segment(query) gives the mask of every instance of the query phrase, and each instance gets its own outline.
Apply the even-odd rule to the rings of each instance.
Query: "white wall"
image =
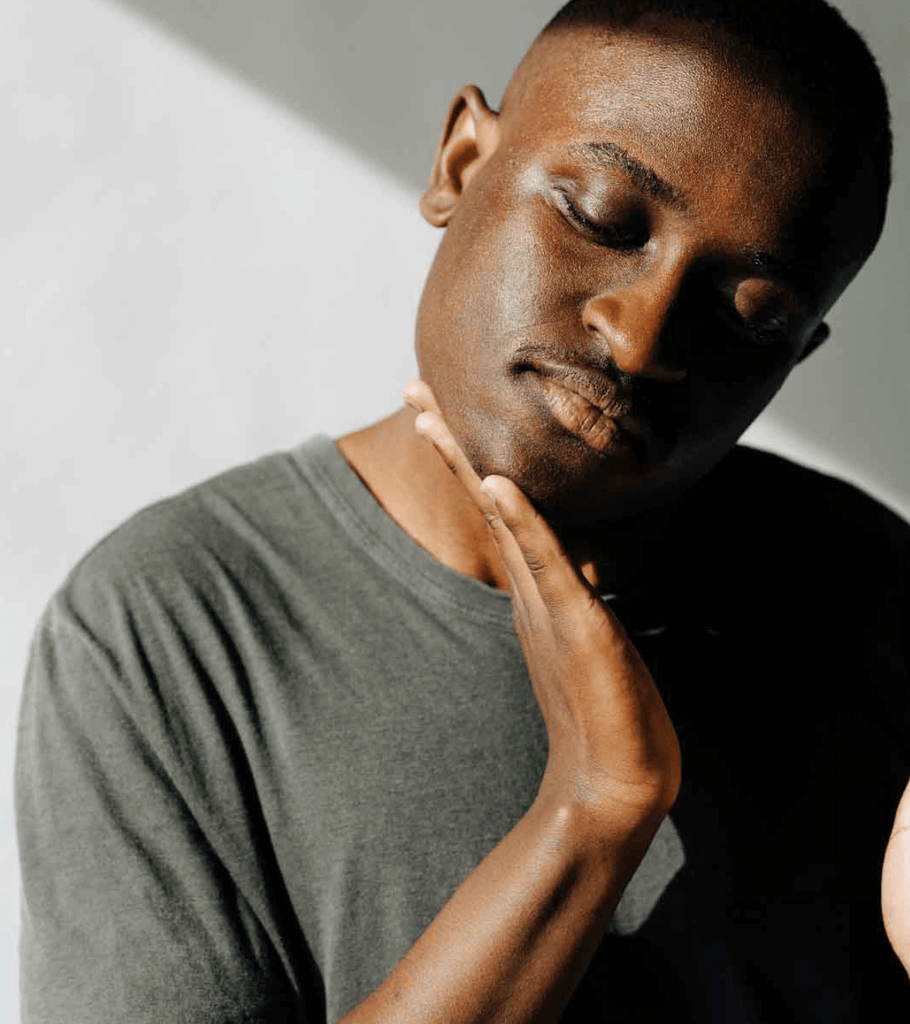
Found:
[[[0,688],[0,765],[6,780],[11,770],[15,712],[29,637],[45,601],[80,553],[137,507],[228,466],[320,431],[336,434],[384,414],[399,404],[400,387],[415,374],[411,353],[413,308],[437,238],[416,214],[414,192],[232,78],[192,50],[120,8],[97,0],[7,0],[0,8],[0,48],[8,92],[0,109],[0,137],[7,140],[0,196],[0,304],[2,469],[0,473],[0,626],[5,667]],[[17,1019],[13,957],[17,915],[11,806],[4,783],[0,823],[0,1021]]]
[[[230,465],[321,431],[336,434],[395,408],[401,385],[413,375],[411,342],[414,305],[437,238],[415,212],[421,169],[409,177],[382,146],[368,153],[370,136],[331,131],[326,104],[315,104],[313,117],[261,77],[125,6],[105,0],[6,0],[0,8],[0,60],[4,81],[0,136],[5,140],[0,208],[0,426],[4,443],[0,453],[0,635],[6,668],[0,684],[0,767],[11,772],[15,711],[29,636],[45,600],[80,553],[133,509]],[[910,468],[904,446],[910,419],[907,262],[907,90],[898,99],[901,171],[887,244],[836,313],[830,348],[808,362],[750,436],[757,441],[862,481],[910,514]],[[17,1020],[13,959],[17,900],[11,806],[7,795],[0,802],[0,1019]],[[398,117],[365,63],[355,103],[328,106]],[[384,14],[402,19],[414,5],[345,2],[345,10],[362,9],[359,44],[366,48]],[[539,0],[510,41],[516,52],[484,82],[495,97],[511,62],[552,6]],[[328,45],[326,5],[307,3],[322,31],[268,45],[300,47],[299,61]],[[420,6],[419,29],[442,41],[454,10],[438,1]],[[407,82],[410,56],[433,62],[410,36],[399,54],[380,47],[386,65]],[[897,52],[904,0],[896,0],[872,33]],[[464,82],[452,73],[432,83],[434,125],[441,121],[445,96]],[[497,40],[485,34],[485,48],[472,52],[463,80],[482,78],[477,52],[492,60]],[[450,30],[469,40],[473,25],[462,17]],[[219,5],[184,5],[181,10],[221,12]],[[429,130],[418,124],[416,146]]]

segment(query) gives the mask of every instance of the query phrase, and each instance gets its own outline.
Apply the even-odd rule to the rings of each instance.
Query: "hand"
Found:
[[[909,975],[910,973],[910,784],[909,782],[897,810],[892,833],[884,859],[881,884],[882,912],[887,935],[894,950]]]
[[[503,476],[490,476],[481,481],[447,427],[430,388],[419,380],[405,389],[406,402],[419,411],[414,429],[433,445],[485,517],[509,578],[514,625],[548,733],[549,755],[542,789],[596,814],[600,823],[631,830],[664,817],[677,797],[681,774],[680,751],[676,733],[654,681],[623,627],[565,553],[556,535],[520,489]]]

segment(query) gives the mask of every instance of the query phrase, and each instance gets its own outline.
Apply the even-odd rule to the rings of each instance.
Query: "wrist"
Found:
[[[534,816],[561,847],[583,856],[591,854],[617,867],[627,865],[631,876],[672,806],[672,800],[639,794],[633,802],[619,797],[615,786],[607,785],[593,773],[581,772],[566,773],[548,766],[529,814]]]

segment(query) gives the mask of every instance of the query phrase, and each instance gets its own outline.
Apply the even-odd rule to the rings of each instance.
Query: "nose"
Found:
[[[588,299],[582,311],[582,321],[587,331],[598,336],[609,349],[611,358],[616,367],[631,376],[666,382],[679,382],[687,376],[686,354],[680,347],[681,338],[672,336],[671,323],[682,284],[682,274],[669,268],[653,268],[621,286],[602,292]]]

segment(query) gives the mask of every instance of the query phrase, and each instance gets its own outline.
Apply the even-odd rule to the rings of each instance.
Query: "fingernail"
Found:
[[[419,411],[422,411],[421,407],[415,402],[409,390],[413,387],[413,382],[409,382],[403,389],[402,394],[405,404]]]
[[[418,415],[414,422],[414,427],[417,433],[429,440],[433,441],[430,431],[433,422],[431,417],[427,414],[426,410],[418,409]]]
[[[497,505],[497,501],[496,496],[492,489],[488,485],[486,478],[480,485],[480,490],[491,500],[494,505]]]

